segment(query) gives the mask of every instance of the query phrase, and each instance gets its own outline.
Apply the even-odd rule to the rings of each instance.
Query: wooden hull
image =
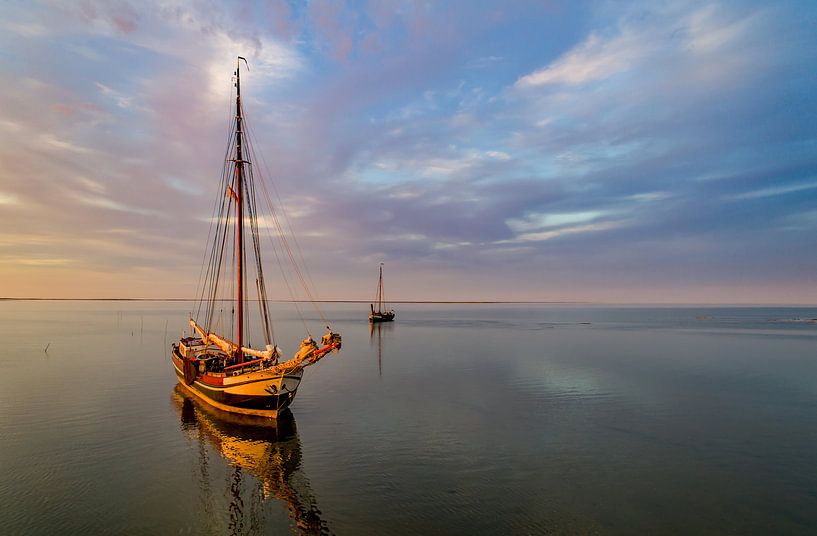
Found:
[[[171,359],[176,374],[182,387],[205,402],[220,410],[238,414],[274,418],[291,404],[295,396],[303,374],[303,369],[291,374],[276,374],[263,370],[231,375],[189,374],[185,378],[185,363],[178,351],[174,350]]]
[[[389,322],[394,320],[395,314],[392,312],[386,312],[382,313],[374,313],[369,316],[369,321],[373,323],[384,322]]]

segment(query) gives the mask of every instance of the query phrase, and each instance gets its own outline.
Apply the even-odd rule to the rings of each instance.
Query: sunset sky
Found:
[[[231,77],[238,54],[247,58],[250,70],[241,74],[245,111],[299,240],[321,299],[372,299],[380,261],[386,264],[387,296],[393,299],[817,304],[817,2],[690,1],[596,2],[552,1],[279,1],[257,2],[175,1],[11,1],[0,5],[0,297],[108,297],[193,298],[220,178],[230,111]],[[289,297],[270,280],[271,298]]]

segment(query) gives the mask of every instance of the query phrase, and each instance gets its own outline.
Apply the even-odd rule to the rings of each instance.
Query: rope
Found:
[[[269,192],[264,181],[261,182],[263,194],[281,241],[285,248],[294,270],[309,300],[324,323],[329,324],[328,320],[311,289],[315,287],[310,275],[300,247],[285,210],[281,208],[281,218],[287,226],[288,234],[281,223]],[[300,263],[296,259],[287,239],[287,235],[291,236],[296,247]],[[274,182],[270,181],[280,207],[285,206]],[[260,161],[267,175],[271,176],[266,160],[261,154]],[[251,126],[247,125],[246,129],[251,139],[255,140],[255,133]],[[254,152],[253,144],[250,145],[254,161],[259,162]],[[304,266],[304,272],[300,270],[300,265]]]
[[[271,179],[272,175],[263,156],[256,153],[254,145],[257,141],[254,130],[243,115],[244,105],[239,102],[242,119],[242,132],[236,134],[237,116],[231,108],[228,124],[227,141],[218,194],[213,202],[207,240],[208,246],[204,251],[196,289],[197,303],[195,320],[209,331],[224,328],[225,315],[229,317],[228,337],[234,340],[236,321],[235,300],[239,246],[236,241],[235,225],[245,225],[237,220],[237,202],[229,192],[235,191],[236,161],[237,157],[236,146],[239,137],[246,156],[253,162],[262,166],[261,170]],[[262,260],[261,235],[258,223],[258,197],[262,198],[261,204],[269,211],[270,223],[266,228],[269,241],[287,290],[307,335],[312,336],[294,287],[299,285],[325,325],[329,323],[316,298],[315,286],[289,219],[276,184],[270,179],[272,194],[261,176],[259,188],[253,164],[242,164],[242,201],[245,208],[245,217],[250,229],[251,247],[243,248],[242,271],[244,281],[250,280],[247,276],[253,265],[255,273],[255,290],[250,290],[251,283],[243,286],[241,298],[247,303],[251,292],[258,294],[258,313],[263,322],[263,334],[266,343],[276,345],[275,335],[269,315],[266,282]],[[251,335],[250,308],[241,320],[245,328],[244,346],[250,346]],[[231,83],[230,100],[235,96],[234,85]],[[227,312],[223,305],[224,300],[231,304]],[[292,271],[292,277],[288,275],[287,265]],[[227,285],[223,284],[222,278],[227,278]]]

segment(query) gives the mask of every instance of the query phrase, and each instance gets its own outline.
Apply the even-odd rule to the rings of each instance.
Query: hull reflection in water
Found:
[[[312,495],[307,478],[300,469],[301,448],[293,414],[287,409],[275,421],[223,412],[203,403],[188,393],[177,384],[171,395],[172,402],[180,414],[182,428],[191,439],[198,440],[202,490],[204,494],[203,509],[212,517],[213,492],[210,488],[209,465],[205,446],[210,445],[234,468],[231,481],[228,534],[268,533],[270,529],[259,526],[259,511],[266,500],[277,499],[285,505],[295,525],[295,534],[330,534]],[[261,492],[242,497],[242,472],[248,473],[258,481]]]

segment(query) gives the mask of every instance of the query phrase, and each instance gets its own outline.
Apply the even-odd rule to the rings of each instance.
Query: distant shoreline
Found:
[[[767,303],[681,303],[659,302],[624,303],[612,302],[581,301],[497,300],[389,300],[389,304],[470,304],[474,305],[505,304],[534,305],[579,305],[625,307],[784,307],[817,307],[817,304]],[[83,301],[106,302],[196,302],[194,298],[50,298],[27,297],[0,297],[0,302],[5,301]],[[318,303],[370,304],[372,300],[314,300]],[[271,299],[267,302],[276,303],[310,303],[310,300],[295,300]],[[233,301],[231,300],[218,300],[222,301]]]
[[[487,300],[434,300],[430,301],[422,300],[387,300],[391,304],[476,304],[590,304],[596,302],[566,301],[549,301]],[[128,301],[151,302],[192,302],[198,300],[190,298],[65,298],[4,297],[0,297],[0,301]],[[314,300],[318,303],[371,303],[373,300]],[[267,299],[268,302],[279,303],[310,303],[310,300]],[[225,299],[215,301],[234,301]]]

